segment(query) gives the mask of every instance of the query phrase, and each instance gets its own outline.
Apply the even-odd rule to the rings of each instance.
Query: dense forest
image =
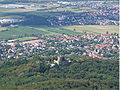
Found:
[[[5,61],[1,61],[0,64],[0,89],[7,89],[11,90],[16,89],[16,90],[27,89],[34,89],[38,90],[42,89],[49,90],[47,89],[54,90],[99,90],[120,90],[118,89],[119,85],[118,80],[119,74],[118,72],[119,64],[118,60],[104,60],[96,58],[92,58],[83,56],[62,56],[62,61],[64,61],[59,64],[60,65],[56,64],[53,66],[51,66],[55,58],[56,60],[57,58],[57,56],[45,57],[33,56],[35,57],[27,58],[23,58],[15,60]],[[66,59],[71,61],[71,63],[67,64],[65,64]]]

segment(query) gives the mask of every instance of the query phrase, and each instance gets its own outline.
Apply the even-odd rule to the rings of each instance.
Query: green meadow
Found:
[[[18,38],[17,40],[21,41],[25,41],[32,40],[34,39],[29,37],[26,37],[22,38]]]
[[[9,30],[1,31],[0,32],[0,40],[13,39],[17,38],[21,36],[29,36],[34,34],[35,35],[49,35],[64,34],[82,34],[80,33],[66,29],[61,28],[57,27],[59,28],[53,27],[46,27],[40,26],[42,27],[38,26],[18,26],[20,27],[10,28],[6,28]]]
[[[61,27],[65,29],[72,30],[72,31],[75,30],[76,32],[80,32],[83,33],[81,32],[92,33],[96,33],[105,34],[106,32],[113,33],[119,33],[119,26],[113,25],[76,25],[72,26],[69,26]]]

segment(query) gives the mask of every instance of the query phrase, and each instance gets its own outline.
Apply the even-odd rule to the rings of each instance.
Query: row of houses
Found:
[[[48,20],[51,24],[51,25],[55,26],[70,25],[77,25],[75,24],[80,25],[119,25],[119,5],[115,4],[114,5],[109,3],[110,4],[102,2],[101,3],[99,2],[100,3],[95,2],[97,3],[89,2],[80,2],[72,4],[74,2],[59,2],[57,3],[59,7],[57,8],[62,7],[69,7],[74,10],[78,9],[78,12],[76,13],[67,13],[67,11],[71,11],[72,12],[71,10],[64,11],[66,12],[61,15],[55,16],[53,19],[52,17],[49,19]],[[86,9],[88,8],[89,10]]]
[[[8,23],[15,23],[24,21],[25,20],[19,19],[7,18],[4,18],[0,19],[0,21],[1,24]]]

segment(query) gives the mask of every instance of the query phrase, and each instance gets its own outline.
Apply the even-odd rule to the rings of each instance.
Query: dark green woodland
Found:
[[[34,90],[32,89],[39,90],[118,90],[119,83],[118,82],[119,74],[118,72],[119,64],[118,60],[104,60],[96,58],[93,59],[93,58],[82,56],[62,56],[61,60],[62,60],[59,65],[57,64],[51,67],[51,65],[57,57],[57,56],[48,57],[44,57],[34,56],[35,57],[27,58],[23,58],[15,60],[5,61],[6,62],[2,61],[0,63],[0,89],[3,90]],[[71,62],[67,64],[64,63],[68,61],[69,59]]]

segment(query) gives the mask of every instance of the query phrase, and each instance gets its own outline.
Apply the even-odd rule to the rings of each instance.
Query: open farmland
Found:
[[[20,9],[8,8],[1,8],[0,6],[0,12],[7,13],[12,13],[23,12],[27,12],[34,11],[36,10],[30,9]]]
[[[73,26],[66,26],[61,28],[72,30],[72,31],[75,30],[76,32],[80,32],[93,33],[99,33],[104,34],[108,31],[110,33],[119,33],[119,26],[111,25],[101,26],[103,25],[77,25]]]
[[[52,27],[36,26],[20,26],[16,28],[5,28],[7,27],[3,28],[1,26],[0,31],[1,29],[0,34],[0,40],[10,39],[17,38],[21,36],[25,36],[34,35],[32,34],[37,35],[48,35],[63,34],[83,34],[84,32],[89,33],[99,33],[104,34],[108,31],[110,33],[118,33],[119,31],[119,27],[114,25],[103,26],[95,25],[89,25],[81,26],[83,25],[79,26],[75,25],[76,26],[72,26],[56,27]],[[5,30],[6,29],[8,30]]]
[[[61,34],[81,34],[74,31],[69,30],[61,28],[56,28],[48,27],[44,27],[40,26],[42,27],[39,27],[35,26],[37,27],[33,26],[35,27],[27,26],[20,26],[16,28],[8,28],[8,30],[6,31],[1,31],[0,34],[0,40],[10,39],[17,38],[20,36],[25,36],[34,35],[32,34],[37,35],[46,35]]]
[[[36,10],[29,9],[25,10],[27,9],[13,9],[4,11],[3,12],[11,13],[12,11],[12,13],[17,12],[27,12],[34,11]]]
[[[95,11],[96,11],[96,10],[89,8],[80,8],[82,7],[77,8],[67,7],[62,8],[60,7],[58,8],[54,8],[49,10],[45,10],[45,12],[57,12],[64,11],[68,11],[76,13],[84,12]]]
[[[21,38],[15,39],[21,41],[25,41],[37,39],[37,37],[25,37]]]
[[[37,35],[45,35],[64,34],[83,34],[84,32],[91,33],[99,33],[103,34],[107,32],[107,31],[110,33],[118,33],[118,16],[117,14],[118,10],[117,6],[118,8],[117,2],[114,2],[114,8],[112,2],[104,2],[98,1],[100,2],[95,1],[89,2],[82,1],[82,2],[56,2],[36,3],[18,3],[14,5],[11,8],[11,4],[0,4],[2,6],[2,5],[6,5],[10,7],[6,8],[4,7],[0,7],[0,19],[7,19],[5,18],[12,19],[18,19],[23,20],[23,22],[11,23],[7,24],[5,23],[1,24],[1,27],[6,27],[4,28],[0,28],[0,40],[10,39],[15,38],[22,37],[26,36],[25,37]],[[15,28],[8,28],[9,26],[11,27],[12,23],[13,25],[17,25],[19,26]],[[25,7],[19,7],[19,5],[23,5]],[[110,12],[105,12],[106,10]]]
[[[6,31],[0,32],[0,39],[2,40],[14,38],[21,36],[26,36],[24,35],[28,36],[27,35],[37,34],[41,35],[46,34],[48,34],[48,32],[40,30],[38,30],[27,26],[21,27],[23,26],[16,28],[9,28],[8,31]]]
[[[0,27],[0,31],[2,31],[6,30],[6,27]]]
[[[49,34],[53,34],[51,33],[58,34],[80,34],[82,33],[77,33],[77,32],[66,29],[59,27],[53,27],[55,28],[51,27],[35,27],[35,29],[36,29],[40,30],[38,29],[49,32]]]

